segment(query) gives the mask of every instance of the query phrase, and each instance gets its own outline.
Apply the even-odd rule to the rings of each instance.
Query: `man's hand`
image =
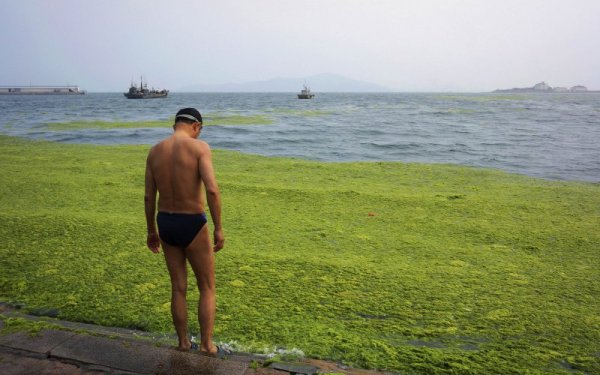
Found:
[[[214,241],[213,252],[217,252],[223,248],[225,239],[224,237],[223,230],[221,229],[219,230],[215,229],[214,232]]]
[[[154,253],[159,253],[160,251],[160,240],[158,234],[155,232],[150,232],[152,233],[148,233],[147,240],[147,247]]]

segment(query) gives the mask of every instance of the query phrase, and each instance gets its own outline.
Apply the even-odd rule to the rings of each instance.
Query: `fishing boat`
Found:
[[[143,79],[140,77],[140,87],[136,86],[134,82],[132,81],[128,92],[123,95],[129,99],[141,99],[162,98],[167,97],[169,91],[165,89],[162,90],[148,89],[147,83],[143,83]]]
[[[311,99],[316,95],[311,92],[309,87],[305,84],[304,83],[303,88],[299,94],[297,94],[299,100],[300,99]]]

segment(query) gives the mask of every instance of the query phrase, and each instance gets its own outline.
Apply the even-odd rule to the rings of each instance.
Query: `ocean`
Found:
[[[166,99],[128,100],[120,93],[91,93],[83,96],[0,96],[0,134],[59,142],[97,144],[153,144],[170,134],[173,116],[182,107],[197,107],[204,116],[206,125],[200,136],[214,148],[271,156],[300,158],[328,162],[365,161],[392,161],[453,164],[491,168],[548,179],[600,182],[600,93],[537,94],[391,93],[318,93],[313,100],[298,100],[295,93],[171,93]],[[139,128],[53,130],[48,124],[83,121],[127,122],[164,120],[165,127]]]

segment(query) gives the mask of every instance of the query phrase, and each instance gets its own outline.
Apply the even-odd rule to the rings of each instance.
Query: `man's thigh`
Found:
[[[162,241],[162,246],[167,268],[168,269],[172,284],[172,286],[185,289],[185,285],[187,285],[186,258],[185,254],[182,248],[174,246],[169,245]]]
[[[208,228],[208,225],[204,225],[192,242],[186,249],[185,254],[196,276],[199,288],[214,288],[215,277],[214,273],[214,253],[211,245]]]

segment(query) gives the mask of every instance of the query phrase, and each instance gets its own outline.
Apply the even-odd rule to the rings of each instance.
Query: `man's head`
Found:
[[[200,113],[197,109],[193,108],[183,108],[178,111],[175,117],[174,129],[177,129],[179,125],[186,125],[191,126],[194,134],[193,135],[197,138],[202,128],[202,117]]]

